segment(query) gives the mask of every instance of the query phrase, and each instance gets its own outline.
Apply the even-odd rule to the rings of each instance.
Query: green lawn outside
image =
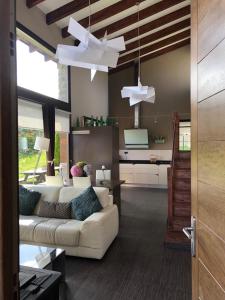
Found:
[[[33,154],[24,155],[26,154],[21,155],[20,153],[19,158],[19,177],[21,180],[24,176],[25,175],[21,174],[23,171],[32,170],[34,169],[37,161],[38,155],[38,153],[31,153]],[[46,153],[44,152],[43,151],[37,168],[46,167]]]

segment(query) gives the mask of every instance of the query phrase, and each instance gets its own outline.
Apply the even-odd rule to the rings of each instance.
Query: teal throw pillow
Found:
[[[41,196],[41,195],[39,192],[33,191],[27,189],[22,186],[19,186],[19,211],[21,215],[25,215],[29,216],[33,214],[35,208]]]
[[[83,221],[87,218],[92,214],[101,210],[102,210],[102,206],[92,186],[90,186],[83,192],[78,196],[72,200],[71,204],[72,212],[72,218],[75,219]]]

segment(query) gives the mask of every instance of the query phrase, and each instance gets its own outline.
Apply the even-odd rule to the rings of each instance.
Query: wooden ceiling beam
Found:
[[[117,31],[127,27],[133,24],[138,22],[138,13],[135,13],[131,15],[113,23],[109,24],[109,25],[94,32],[94,35],[99,38],[103,37],[106,31],[107,31],[108,34],[111,34]],[[139,14],[139,19],[140,21],[145,19],[153,15],[161,12],[167,9],[180,3],[184,2],[184,0],[163,0],[140,11]]]
[[[28,8],[31,8],[45,1],[46,0],[26,0],[26,4]]]
[[[172,25],[161,30],[144,37],[139,40],[137,40],[128,44],[126,44],[126,50],[122,52],[120,52],[120,54],[139,48],[139,44],[141,46],[143,46],[161,38],[163,38],[178,31],[186,28],[190,26],[190,19],[187,19]]]
[[[187,45],[190,44],[190,39],[189,39],[182,41],[164,48],[155,52],[145,56],[141,58],[141,63],[143,63],[143,62],[154,58],[165,54]],[[129,62],[118,66],[117,68],[110,69],[109,74],[109,75],[120,71],[127,68],[132,67],[133,67],[134,63],[134,60],[133,60]]]
[[[161,41],[148,46],[141,49],[140,51],[140,55],[142,56],[148,54],[148,53],[159,49],[163,47],[168,46],[171,44],[190,37],[190,29],[186,30],[173,36],[166,38]],[[139,53],[138,49],[137,51],[132,52],[119,58],[118,63],[118,65],[122,64],[134,59],[138,58]]]
[[[94,35],[98,38],[102,38],[107,30],[107,34],[111,34],[117,31],[127,27],[133,24],[138,22],[138,14],[137,12],[135,13],[130,15],[126,17],[108,25],[94,32]],[[140,10],[139,15],[139,20],[142,20],[169,8],[185,1],[186,0],[163,0],[144,9]],[[69,36],[69,34],[67,30],[67,27],[66,27],[62,29],[62,35],[64,38]]]
[[[119,13],[136,5],[137,4],[137,0],[122,0],[105,8],[91,15],[91,25],[93,25],[113,16]],[[89,25],[89,17],[88,17],[79,21],[80,24],[84,27],[88,27]],[[64,35],[66,31],[67,33],[68,27],[66,27],[62,29],[64,33]],[[142,2],[147,0],[141,0],[138,2]]]
[[[84,8],[89,6],[89,0],[74,0],[52,11],[47,14],[46,15],[46,23],[49,25],[61,19],[73,14],[74,13]],[[93,4],[101,0],[91,0],[91,4]]]
[[[91,15],[91,25],[93,25],[104,20],[113,16],[137,4],[137,0],[122,0],[105,8]],[[88,27],[89,25],[89,17],[86,17],[79,21],[80,24],[84,27]],[[140,2],[147,1],[145,0],[140,0]],[[50,24],[56,21],[53,20]],[[67,30],[67,27],[64,29],[62,30]]]
[[[190,14],[190,5],[189,5],[185,7],[166,15],[150,22],[142,26],[140,26],[140,35],[144,34],[150,31],[155,29],[172,22],[177,20]],[[123,35],[125,40],[126,41],[138,36],[138,28],[136,28],[127,32]]]

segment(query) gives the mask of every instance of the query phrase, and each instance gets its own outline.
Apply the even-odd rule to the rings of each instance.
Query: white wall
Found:
[[[26,5],[26,0],[16,0],[16,18],[18,22],[19,22],[30,30],[48,43],[52,46],[56,48],[57,44],[60,43],[72,43],[71,39],[66,39],[66,41],[62,39],[60,29],[54,24],[50,25],[50,26],[46,24],[45,17],[44,13],[39,9],[36,7],[29,9]]]
[[[71,70],[71,91],[72,113],[72,120],[74,121],[76,117],[85,115],[88,116],[94,115],[95,116],[108,116],[108,73],[97,72],[93,82],[90,82],[90,71],[83,69],[72,67]],[[45,16],[43,12],[36,7],[29,9],[26,6],[26,0],[16,0],[17,8],[17,21],[29,29],[52,46],[56,48],[58,43],[71,44],[73,43],[71,39],[62,39],[61,34],[61,30],[54,24],[50,25],[46,25]]]

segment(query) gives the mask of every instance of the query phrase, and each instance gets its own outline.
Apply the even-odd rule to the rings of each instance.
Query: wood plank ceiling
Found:
[[[102,38],[107,31],[108,38],[114,38],[123,35],[125,39],[126,49],[120,55],[117,68],[112,70],[112,72],[131,66],[137,60],[140,45],[141,61],[144,61],[176,49],[190,43],[190,4],[191,0],[139,0],[140,5],[139,20],[138,23],[137,0],[91,0],[91,4],[89,8],[89,0],[27,0],[27,6],[31,9],[35,6],[39,7],[46,15],[46,24],[50,25],[54,23],[60,27],[63,38],[69,37],[69,33],[67,32],[67,28],[69,17],[72,17],[85,27],[89,26],[89,14],[91,14],[91,32],[98,38]],[[138,39],[138,24],[140,33]]]

